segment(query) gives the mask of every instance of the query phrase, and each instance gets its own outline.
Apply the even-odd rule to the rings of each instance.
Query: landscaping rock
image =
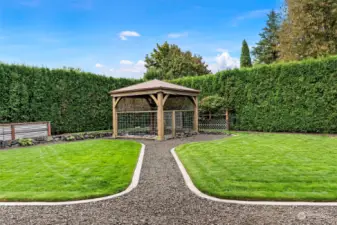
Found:
[[[52,142],[71,141],[81,140],[92,139],[108,137],[112,136],[111,132],[89,132],[85,133],[73,134],[57,135],[49,137],[44,137],[32,138],[33,141],[33,145],[46,144],[44,143]],[[0,147],[3,148],[18,147],[20,146],[18,140],[15,140],[11,141],[1,141],[0,143]]]
[[[224,132],[220,131],[201,131],[198,133],[202,134],[215,135],[226,135]]]

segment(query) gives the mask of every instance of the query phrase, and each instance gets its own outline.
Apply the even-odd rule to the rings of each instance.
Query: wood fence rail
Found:
[[[51,136],[51,126],[50,122],[30,122],[26,123],[8,123],[0,124],[0,141],[5,141],[21,139],[26,138],[31,138],[44,137]]]

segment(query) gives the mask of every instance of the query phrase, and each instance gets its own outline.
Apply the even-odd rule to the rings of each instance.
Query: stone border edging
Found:
[[[98,198],[82,200],[71,201],[55,202],[0,202],[0,206],[52,206],[69,205],[80,204],[96,202],[116,198],[126,194],[130,192],[138,185],[144,156],[145,152],[145,145],[142,143],[140,143],[142,147],[141,146],[141,151],[140,151],[137,164],[135,169],[134,172],[131,183],[126,190],[123,191],[119,193],[112,195]]]
[[[171,153],[173,156],[183,176],[185,182],[188,187],[193,193],[202,198],[213,201],[226,203],[231,204],[252,205],[260,205],[281,206],[337,206],[337,202],[303,202],[271,201],[254,201],[236,200],[222,199],[207,195],[201,192],[194,184],[183,165],[175,151],[174,147],[172,150],[171,148]]]

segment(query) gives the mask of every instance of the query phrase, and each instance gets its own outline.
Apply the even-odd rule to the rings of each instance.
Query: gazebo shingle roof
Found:
[[[201,91],[182,86],[169,83],[155,79],[156,80],[153,80],[134,85],[119,89],[111,91],[110,94],[112,95],[116,94],[129,93],[142,91],[163,90],[185,92],[198,94]]]

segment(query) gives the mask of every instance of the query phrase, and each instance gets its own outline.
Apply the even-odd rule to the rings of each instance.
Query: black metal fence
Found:
[[[157,111],[140,111],[138,112],[118,112],[118,136],[140,136],[150,138],[154,138],[158,135],[157,124]],[[164,132],[166,139],[179,133],[192,132],[193,130],[193,124],[194,112],[190,110],[165,110],[164,113]],[[198,124],[199,132],[211,133],[214,132],[223,132],[227,130],[226,113],[221,113],[211,114],[209,113],[199,112],[199,119]]]
[[[223,114],[219,113],[215,114],[199,112],[199,131],[202,132],[221,132],[227,130],[226,115],[224,112]]]
[[[141,111],[139,112],[118,112],[118,136],[145,136],[151,138],[152,136],[152,138],[156,137],[158,132],[157,129],[157,111]]]

